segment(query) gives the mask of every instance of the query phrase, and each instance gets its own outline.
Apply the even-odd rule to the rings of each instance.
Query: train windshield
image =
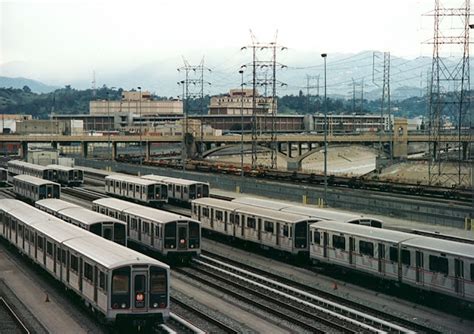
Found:
[[[189,222],[189,246],[192,248],[199,248],[200,232],[200,226],[198,223],[194,222]]]
[[[295,248],[306,248],[307,246],[307,222],[300,222],[296,224],[295,225]]]
[[[114,226],[114,241],[122,245],[126,245],[126,230],[124,225],[123,224],[115,223]]]
[[[167,295],[168,287],[168,279],[167,270],[163,268],[155,267],[150,267],[150,274],[150,307],[155,308],[164,308],[167,306],[168,298],[168,293]]]

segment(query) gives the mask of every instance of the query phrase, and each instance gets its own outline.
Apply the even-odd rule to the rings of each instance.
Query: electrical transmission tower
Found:
[[[471,27],[470,23],[470,0],[464,0],[461,7],[444,7],[441,0],[435,0],[435,10],[427,15],[434,17],[434,37],[432,41],[433,47],[432,69],[430,91],[429,120],[428,124],[430,141],[429,160],[429,183],[435,185],[452,186],[469,184],[469,160],[471,140],[472,112],[470,108],[470,95],[469,32]],[[445,141],[446,136],[452,136],[453,140],[449,142]]]
[[[391,101],[390,78],[390,69],[391,61],[390,52],[383,52],[383,55],[379,52],[373,52],[373,67],[372,80],[374,84],[382,89],[380,122],[379,137],[379,142],[380,152],[383,152],[382,136],[385,131],[385,114],[388,118],[389,146],[389,152],[390,162],[392,162],[393,152],[392,132],[393,126],[391,111]],[[380,87],[380,75],[380,71],[376,68],[380,66],[380,61],[383,56],[383,64],[381,75],[382,84]]]
[[[282,51],[287,48],[276,44],[276,34],[274,42],[268,43],[259,43],[251,31],[252,44],[241,48],[242,49],[252,49],[252,62],[241,67],[252,67],[252,119],[251,123],[252,127],[252,169],[256,169],[259,165],[265,165],[273,169],[277,167],[277,136],[276,132],[277,96],[276,89],[277,83],[282,86],[286,85],[276,79],[276,71],[277,67],[282,68],[287,67],[277,62],[277,51]],[[262,161],[266,155],[262,155],[259,163],[258,145],[259,139],[259,135],[262,136],[263,132],[268,132],[267,127],[268,114],[270,117],[270,134],[267,138],[270,151],[270,163]],[[272,86],[272,97],[270,101],[266,98],[257,97],[257,86]]]
[[[312,89],[316,89],[316,95],[319,99],[319,82],[320,76],[318,75],[306,75],[306,79],[307,83],[306,87],[307,93],[306,97],[306,101],[307,107],[306,105],[307,114],[311,113],[310,112],[311,98],[310,90]],[[315,80],[316,84],[315,86],[314,82]]]
[[[204,98],[204,87],[212,84],[204,80],[204,72],[210,72],[211,70],[204,65],[204,57],[201,61],[199,65],[190,65],[188,61],[183,58],[184,66],[177,68],[178,72],[184,72],[185,79],[177,83],[183,87],[183,93],[182,97],[183,105],[183,142],[182,153],[183,169],[185,169],[185,164],[188,157],[187,147],[192,139],[192,135],[189,135],[188,122],[188,118],[189,114],[198,114],[201,116],[200,123],[198,155],[201,157],[204,150],[204,145],[203,141],[204,137],[204,119],[203,117],[205,113]],[[191,105],[190,99],[199,99],[199,104],[196,106]]]

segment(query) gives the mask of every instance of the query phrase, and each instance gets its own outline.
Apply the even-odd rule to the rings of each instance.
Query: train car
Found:
[[[375,227],[381,228],[383,225],[383,221],[379,219],[371,217],[361,216],[335,211],[337,210],[323,209],[298,205],[293,205],[288,203],[272,200],[249,197],[240,197],[233,200],[233,202],[269,209],[276,210],[282,212],[297,214],[320,220],[329,220]]]
[[[6,186],[8,181],[8,173],[7,169],[1,168],[0,169],[0,186]]]
[[[62,185],[71,186],[79,186],[83,184],[83,171],[78,168],[65,166],[54,164],[46,166],[46,167],[51,169],[55,171],[57,177],[55,181]]]
[[[307,255],[309,251],[308,242],[308,224],[318,221],[301,215],[281,212],[212,198],[203,198],[192,201],[192,218],[201,221],[203,228],[231,237],[251,242],[259,245],[265,248],[271,248],[277,251],[294,255]]]
[[[45,166],[34,164],[19,160],[11,160],[7,162],[8,169],[8,173],[9,181],[13,183],[13,177],[17,175],[28,175],[43,179],[48,180],[55,182],[57,179],[57,172],[53,169],[49,168]]]
[[[167,189],[168,189],[167,185],[161,182],[143,179],[139,177],[121,174],[113,174],[105,177],[105,191],[107,194],[134,201],[154,206],[161,206],[167,202],[168,194]]]
[[[60,185],[54,182],[35,177],[28,175],[18,175],[13,177],[13,190],[19,197],[24,199],[30,202],[34,202],[42,199],[51,198],[60,198]]]
[[[53,215],[67,222],[89,231],[104,238],[125,246],[127,245],[127,226],[125,222],[119,220],[87,209],[60,199],[44,199],[36,202],[35,206],[41,210]]]
[[[137,326],[150,332],[155,324],[160,323],[169,317],[169,266],[142,254],[102,238],[70,224],[66,224],[58,218],[19,201],[10,199],[1,199],[0,204],[0,235],[67,288],[77,294],[94,313],[107,322],[116,324],[120,329]]]
[[[182,261],[188,260],[194,256],[198,256],[201,252],[201,224],[199,221],[172,213],[148,207],[113,198],[104,198],[93,201],[93,210],[106,215],[120,219],[128,224],[128,233],[129,241],[147,249],[155,252],[162,256],[175,260]]]
[[[315,262],[327,263],[362,272],[381,278],[402,283],[422,289],[474,302],[474,245],[430,238],[402,232],[381,229],[365,226],[358,226],[330,221],[322,221],[310,225],[310,258]]]
[[[168,200],[174,202],[187,205],[191,205],[192,200],[200,198],[209,197],[209,183],[201,182],[192,180],[177,178],[167,177],[156,175],[151,174],[142,176],[143,179],[147,179],[164,183],[168,186]]]

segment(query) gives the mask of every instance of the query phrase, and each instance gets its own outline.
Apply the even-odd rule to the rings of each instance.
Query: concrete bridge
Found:
[[[147,159],[150,155],[151,145],[155,143],[172,143],[176,144],[183,143],[183,136],[158,136],[145,134],[141,135],[127,135],[93,136],[85,135],[79,136],[47,135],[43,136],[23,135],[0,135],[0,143],[19,143],[21,148],[21,154],[26,154],[29,143],[51,143],[52,147],[56,148],[60,145],[80,144],[82,148],[82,155],[87,158],[89,145],[110,143],[114,160],[117,155],[117,144],[132,144],[145,146],[144,153]],[[393,144],[393,158],[405,158],[408,153],[408,144],[413,143],[429,143],[431,138],[426,134],[407,133],[406,124],[395,124],[397,130],[393,132],[392,136],[386,133],[381,134],[373,133],[349,134],[328,134],[327,139],[329,145],[340,144],[350,144],[371,145],[381,143],[385,145]],[[324,136],[320,134],[279,134],[276,140],[279,152],[290,158],[300,157],[299,162],[311,151],[315,151],[324,144]],[[241,145],[241,135],[229,135],[227,136],[206,136],[202,138],[194,138],[195,142],[202,143],[200,150],[204,152],[216,151],[221,147],[232,145]],[[473,137],[466,134],[461,137],[463,157],[467,158],[469,145],[473,141]],[[456,135],[446,135],[439,136],[439,141],[447,144],[452,143],[457,143],[460,138]],[[263,135],[258,138],[260,146],[268,146],[271,139],[269,135]],[[244,135],[243,143],[247,145],[252,144],[251,135]],[[187,146],[191,141],[187,140]]]

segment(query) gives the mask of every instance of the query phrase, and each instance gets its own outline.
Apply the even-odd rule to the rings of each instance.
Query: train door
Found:
[[[113,235],[113,226],[109,225],[102,224],[102,235],[105,239],[110,240],[114,240]]]
[[[226,210],[224,213],[224,229],[227,234],[228,231],[228,213]]]
[[[355,241],[353,237],[349,237],[349,264],[353,265],[354,264],[354,260],[353,258],[355,250]]]
[[[172,194],[173,198],[176,198],[176,186],[174,185],[172,185]]]
[[[98,295],[98,270],[97,266],[94,266],[94,302],[97,303]]]
[[[381,243],[379,243],[378,246],[378,270],[381,274],[385,274],[385,245]]]
[[[455,259],[454,263],[455,273],[455,291],[458,295],[463,296],[464,296],[464,283],[463,285],[464,279],[464,268],[463,261],[459,259]]]
[[[328,257],[328,252],[329,236],[327,232],[324,232],[323,237],[323,257],[326,258]]]
[[[280,224],[278,221],[276,224],[276,245],[279,246],[280,244]]]
[[[199,221],[201,221],[201,207],[197,205],[195,207],[197,208],[198,220]]]
[[[141,241],[142,239],[142,223],[141,219],[138,219],[137,225],[138,233],[138,241]]]
[[[214,210],[212,207],[210,210],[210,221],[211,229],[214,229]]]
[[[134,271],[132,275],[133,285],[133,309],[140,311],[147,311],[148,307],[147,308],[148,301],[146,300],[148,283],[147,282],[147,271]]]
[[[423,284],[423,253],[419,251],[416,251],[415,261],[416,269],[416,282],[419,283]]]
[[[240,220],[241,226],[241,235],[243,238],[245,231],[246,217],[243,215],[242,215]]]
[[[154,240],[155,234],[154,236],[155,231],[155,227],[153,223],[150,223],[150,241],[151,239],[150,243],[153,248],[154,244]]]
[[[187,244],[188,237],[187,233],[188,234],[187,222],[183,224],[178,224],[178,249],[184,250],[187,249],[188,242]]]
[[[257,230],[258,240],[261,240],[261,235],[262,225],[261,220],[262,219],[258,218]]]
[[[53,185],[46,185],[46,198],[53,198]]]
[[[79,270],[78,277],[79,289],[82,293],[83,283],[83,260],[80,256],[79,258]]]

